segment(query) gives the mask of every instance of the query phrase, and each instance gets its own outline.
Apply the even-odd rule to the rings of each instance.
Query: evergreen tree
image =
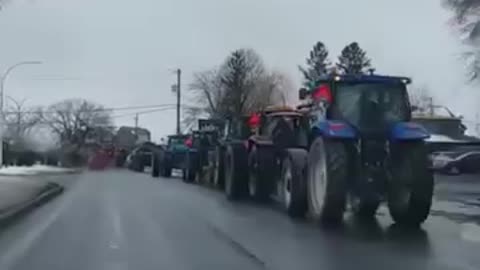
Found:
[[[323,43],[319,41],[315,44],[310,52],[309,56],[306,60],[306,68],[299,66],[299,71],[303,74],[304,78],[304,83],[303,81],[304,86],[308,87],[319,79],[319,77],[327,73],[330,63],[328,60],[328,55],[329,53],[326,47]]]
[[[338,62],[336,65],[339,70],[344,74],[362,74],[367,72],[371,67],[371,60],[366,56],[366,52],[362,49],[360,47],[357,42],[353,42],[348,45],[342,50],[341,54],[338,58]]]

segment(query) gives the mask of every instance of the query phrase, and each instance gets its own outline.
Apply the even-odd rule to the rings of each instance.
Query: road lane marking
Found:
[[[112,233],[109,240],[109,247],[112,249],[119,249],[123,246],[125,246],[125,239],[123,231],[120,211],[118,205],[114,201],[113,194],[109,193],[106,196],[106,210],[109,216],[109,220],[111,221],[111,225]]]

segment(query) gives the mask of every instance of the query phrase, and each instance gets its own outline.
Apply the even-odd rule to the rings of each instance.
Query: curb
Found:
[[[0,173],[0,176],[4,176],[9,177],[7,176],[18,177],[29,177],[48,176],[55,176],[68,175],[79,174],[83,172],[83,170],[70,170],[72,171],[56,172],[43,172],[32,174],[6,174]]]
[[[62,193],[64,189],[61,185],[51,182],[46,185],[34,198],[12,207],[6,210],[0,214],[0,226],[4,226],[9,224],[18,218],[27,213],[31,211],[35,208],[42,205],[47,202],[51,199],[58,195]]]

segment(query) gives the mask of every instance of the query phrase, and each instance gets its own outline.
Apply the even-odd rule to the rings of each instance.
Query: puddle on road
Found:
[[[480,242],[480,226],[474,223],[465,223],[461,225],[461,238],[464,240],[472,242]]]

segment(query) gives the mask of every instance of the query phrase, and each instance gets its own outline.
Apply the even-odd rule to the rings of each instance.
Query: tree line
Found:
[[[3,135],[3,139],[8,145],[5,157],[7,164],[24,163],[17,159],[22,159],[22,154],[26,153],[27,159],[31,159],[33,152],[38,152],[55,151],[59,159],[63,159],[64,165],[81,165],[85,162],[86,156],[85,150],[90,138],[96,140],[101,137],[113,133],[113,124],[111,112],[101,105],[94,102],[83,99],[68,99],[49,105],[44,108],[37,106],[27,107],[24,100],[20,101],[10,98],[10,102],[7,103],[6,110],[4,114],[5,125],[6,129]]]
[[[329,59],[329,52],[325,44],[319,41],[315,44],[310,52],[308,57],[306,60],[306,67],[299,66],[299,70],[303,74],[304,80],[304,86],[308,87],[315,83],[320,77],[330,72],[334,68],[341,74],[364,74],[368,72],[368,70],[373,68],[371,60],[367,55],[366,51],[361,48],[357,42],[353,42],[344,47],[335,64],[333,64]]]
[[[453,14],[450,25],[458,34],[465,47],[465,50],[463,56],[467,66],[467,77],[469,81],[478,81],[480,78],[480,15],[479,11],[480,9],[480,0],[443,0],[445,7],[452,11]]]
[[[222,119],[246,114],[264,109],[269,106],[282,104],[286,105],[289,93],[292,89],[292,84],[286,75],[277,71],[269,70],[265,65],[260,55],[252,49],[239,49],[230,53],[218,67],[195,73],[192,82],[189,86],[192,102],[200,106],[186,108],[184,112],[184,122],[187,126],[191,126],[199,116]],[[350,43],[342,50],[337,62],[333,65],[329,59],[329,53],[323,42],[315,43],[306,60],[306,67],[298,67],[304,78],[304,85],[308,86],[315,82],[319,77],[327,73],[331,68],[336,67],[341,74],[359,74],[366,73],[372,66],[371,61],[368,57],[366,51],[361,48],[357,42]]]

